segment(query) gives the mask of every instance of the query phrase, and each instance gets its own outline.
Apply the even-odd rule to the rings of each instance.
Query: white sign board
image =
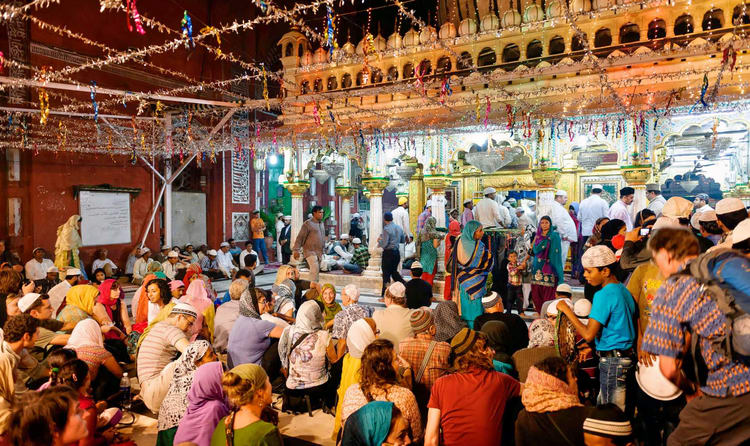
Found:
[[[89,191],[80,191],[79,196],[81,223],[82,246],[89,246],[119,244],[127,244],[131,242],[130,193],[93,192]]]

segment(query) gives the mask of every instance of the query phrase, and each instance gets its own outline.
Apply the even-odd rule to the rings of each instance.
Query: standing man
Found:
[[[33,259],[29,260],[25,265],[25,271],[26,279],[31,280],[40,280],[46,278],[48,269],[55,264],[49,259],[45,258],[46,252],[42,247],[38,247],[33,250]]]
[[[591,195],[585,199],[580,204],[579,213],[578,217],[581,223],[582,241],[582,245],[586,243],[587,239],[593,234],[593,229],[597,220],[608,216],[609,210],[609,205],[601,196],[603,189],[602,185],[597,184],[592,186]]]
[[[608,217],[610,220],[617,219],[624,221],[626,224],[626,228],[628,232],[633,230],[633,223],[628,207],[634,201],[634,188],[627,186],[619,190],[620,199],[613,204],[612,205],[609,210]]]
[[[520,206],[515,209],[516,216],[518,220],[518,228],[523,232],[525,232],[528,226],[535,227],[534,223],[531,220],[526,214],[524,209]]]
[[[648,208],[654,212],[657,218],[661,216],[662,210],[667,200],[662,196],[659,184],[654,183],[650,183],[646,185],[646,196],[649,201]]]
[[[496,195],[496,190],[491,187],[486,187],[483,192],[484,198],[479,201],[474,210],[474,216],[485,228],[490,227],[509,227],[511,223],[511,219],[508,210],[504,207],[499,205],[495,199]]]
[[[317,205],[312,208],[311,218],[304,222],[296,238],[292,249],[294,259],[299,261],[301,250],[309,267],[310,273],[310,281],[315,282],[319,281],[320,262],[323,253],[324,233],[324,229],[322,221],[324,213],[321,206]]]
[[[394,220],[394,224],[400,226],[404,233],[404,238],[403,242],[399,244],[399,251],[401,262],[405,257],[405,244],[411,243],[412,235],[410,229],[410,222],[408,210],[408,198],[403,196],[398,199],[399,205],[392,212]],[[399,272],[401,269],[401,263],[399,263]]]
[[[383,296],[391,278],[395,281],[404,283],[398,268],[400,257],[398,247],[404,238],[403,230],[398,226],[393,223],[393,216],[389,211],[384,214],[384,222],[383,231],[378,240],[378,246],[383,249],[382,258],[382,269],[383,275],[381,296]]]
[[[462,228],[470,221],[474,220],[474,215],[473,210],[474,204],[472,199],[468,199],[463,202],[463,207],[464,209],[461,215],[461,219],[460,223]]]
[[[280,231],[278,240],[280,248],[280,254],[281,252],[280,260],[282,264],[288,264],[292,253],[291,248],[291,216],[283,216],[283,226]]]
[[[252,233],[253,247],[258,256],[259,264],[262,255],[264,265],[268,263],[268,257],[265,242],[265,233],[266,227],[265,223],[260,216],[260,211],[256,209],[253,212],[253,216],[250,222]]]
[[[281,263],[282,259],[282,251],[281,247],[280,240],[281,231],[285,226],[283,213],[277,213],[277,218],[275,226],[276,232],[275,231],[276,237],[277,248],[276,253],[276,261]]]
[[[700,193],[695,196],[694,202],[695,214],[713,210],[708,204],[709,197],[706,193]]]
[[[554,200],[551,204],[548,216],[551,218],[553,225],[557,227],[557,230],[561,238],[561,249],[562,263],[563,269],[568,255],[571,242],[576,242],[578,234],[576,226],[569,213],[564,206],[567,201],[567,192],[563,190],[557,190]]]

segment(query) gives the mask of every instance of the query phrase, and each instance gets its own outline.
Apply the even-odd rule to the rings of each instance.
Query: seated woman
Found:
[[[105,307],[102,303],[97,301],[99,294],[99,289],[91,285],[74,285],[67,293],[65,299],[66,306],[58,313],[57,319],[71,325],[72,326],[85,319],[92,318],[100,325],[103,333],[114,332],[120,339],[124,339],[125,335],[115,326],[109,316]]]
[[[280,285],[285,279],[289,279],[295,284],[294,293],[294,298],[295,308],[299,308],[303,301],[302,296],[304,291],[312,288],[321,291],[318,283],[300,279],[299,271],[295,266],[289,265],[281,265],[278,270],[274,285]]]
[[[91,281],[93,286],[94,285],[99,286],[105,279],[106,281],[106,274],[104,270],[105,269],[99,268],[95,270],[94,269],[92,276],[93,276]]]
[[[494,353],[493,358],[493,366],[496,371],[501,372],[514,377],[517,377],[512,358],[509,354],[511,347],[511,337],[510,330],[505,322],[497,321],[488,321],[481,327],[481,331],[485,336],[489,347],[493,349]]]
[[[296,286],[291,279],[284,279],[281,283],[273,285],[271,290],[273,294],[274,302],[273,313],[281,314],[287,317],[293,317],[295,306],[295,301],[294,301],[296,290]]]
[[[7,444],[14,445],[37,446],[53,446],[80,444],[79,441],[84,441],[88,435],[87,425],[79,410],[78,395],[74,390],[66,386],[60,386],[39,392],[26,392],[19,400],[8,420]]]
[[[169,316],[173,308],[177,305],[178,301],[171,299],[171,291],[166,279],[157,278],[147,283],[147,293],[148,325],[142,330],[142,334],[137,338],[136,351],[153,326],[162,321],[166,320]]]
[[[385,444],[398,446],[411,444],[411,435],[408,422],[396,405],[390,402],[374,401],[367,404],[352,414],[349,418],[343,433],[342,445],[380,446]]]
[[[222,386],[222,381],[224,370],[221,362],[215,361],[199,366],[193,376],[193,382],[187,394],[187,408],[179,423],[174,439],[174,444],[194,443],[199,445],[210,444],[212,435],[220,420],[230,412]]]
[[[590,410],[579,401],[576,375],[571,366],[559,357],[549,357],[531,367],[522,392],[522,400],[524,408],[518,415],[515,426],[515,437],[516,445],[527,445],[564,446],[584,444],[583,425]]]
[[[127,336],[132,333],[132,327],[124,299],[124,292],[118,282],[113,279],[105,279],[99,287],[99,295],[97,298],[97,302],[103,305],[109,319],[119,331]],[[133,361],[128,353],[127,345],[117,332],[111,331],[104,336],[105,348],[112,352],[118,362],[129,363]]]
[[[179,358],[174,372],[174,376],[167,393],[160,406],[158,414],[158,426],[157,446],[173,446],[174,438],[179,424],[188,407],[187,396],[193,382],[196,369],[203,364],[216,361],[217,357],[208,341],[200,340],[191,343]]]
[[[188,287],[186,293],[179,301],[193,305],[199,312],[198,318],[190,332],[190,340],[194,341],[199,335],[204,339],[211,341],[213,340],[215,312],[213,302],[209,295],[206,284],[203,280],[194,280]]]
[[[411,370],[408,364],[397,356],[392,343],[384,339],[378,339],[369,344],[365,349],[361,360],[360,379],[359,383],[351,385],[347,390],[343,401],[342,418],[345,427],[349,416],[368,403],[374,401],[388,401],[394,403],[408,421],[409,427],[415,441],[422,439],[423,431],[421,417],[416,400],[412,392],[406,387],[399,386],[399,378],[406,381],[408,387],[411,383]],[[400,376],[397,369],[401,369],[405,372]]]
[[[243,364],[225,373],[222,380],[222,384],[232,409],[229,415],[221,420],[214,431],[211,441],[211,446],[227,446],[227,437],[232,437],[234,445],[248,445],[281,446],[282,442],[280,433],[275,425],[263,420],[272,401],[272,388],[267,375],[261,367],[253,364]]]
[[[336,358],[331,356],[335,354],[333,347],[333,341],[329,333],[323,329],[323,317],[320,303],[313,301],[306,301],[299,309],[294,324],[285,328],[280,338],[278,350],[282,368],[287,371],[286,389],[295,390],[305,389],[307,392],[319,394],[326,398],[326,407],[332,407],[332,390],[329,385],[328,361],[333,362]]]
[[[525,382],[529,370],[531,366],[544,359],[553,356],[559,356],[554,343],[555,331],[555,327],[548,319],[537,319],[529,326],[529,342],[528,347],[517,351],[512,356],[513,362],[517,371],[520,382]]]
[[[335,317],[342,309],[341,305],[335,301],[336,293],[335,287],[332,284],[328,283],[322,286],[322,294],[319,301],[324,305],[324,328],[329,331],[332,329]]]
[[[355,321],[350,327],[345,341],[348,352],[344,357],[343,361],[342,374],[337,393],[337,404],[335,416],[335,421],[332,439],[337,440],[341,427],[341,421],[344,398],[347,390],[351,385],[359,382],[359,378],[361,365],[361,359],[365,349],[368,345],[376,339],[376,334],[377,330],[375,321],[369,317]]]
[[[230,332],[227,348],[227,362],[230,367],[242,364],[254,364],[261,365],[262,361],[268,350],[277,345],[272,339],[281,337],[284,328],[261,319],[261,311],[260,307],[268,304],[265,298],[260,302],[258,293],[243,293],[240,299],[239,311],[240,315],[235,322]],[[279,370],[274,372],[278,374]]]
[[[91,380],[93,395],[96,400],[104,400],[119,392],[119,381],[123,373],[122,369],[112,354],[105,348],[101,330],[97,322],[92,319],[84,319],[76,325],[65,348],[75,351],[78,358],[87,364]]]
[[[435,340],[439,342],[448,342],[463,328],[467,326],[466,322],[459,317],[458,307],[456,301],[447,300],[438,304],[434,311],[434,318],[436,330]]]

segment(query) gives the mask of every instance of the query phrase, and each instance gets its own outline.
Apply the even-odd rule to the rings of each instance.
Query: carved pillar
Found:
[[[384,178],[366,177],[362,180],[363,185],[367,188],[370,202],[370,221],[368,245],[370,257],[367,267],[363,274],[366,277],[382,277],[381,265],[382,259],[382,250],[378,245],[378,239],[382,233],[383,225],[383,213],[382,198],[384,189],[388,186],[389,180]]]
[[[309,181],[300,180],[300,181],[285,183],[282,185],[291,193],[291,206],[292,210],[291,214],[292,218],[291,225],[292,226],[290,239],[292,244],[294,243],[304,221],[303,195],[308,189],[310,185]]]
[[[350,230],[351,216],[350,214],[351,202],[352,197],[356,194],[357,189],[352,187],[343,187],[339,186],[335,188],[336,193],[342,198],[341,211],[340,234],[348,234]]]
[[[416,227],[419,214],[421,214],[424,208],[425,202],[425,193],[424,182],[423,167],[420,163],[409,182],[409,215],[411,228],[411,232],[416,237]]]
[[[646,207],[647,207],[648,203],[646,196],[646,184],[651,175],[651,165],[641,165],[639,166],[629,166],[621,168],[621,172],[627,183],[631,187],[635,188],[634,200],[630,207],[631,218],[635,221],[636,214]]]
[[[432,216],[436,218],[437,222],[436,227],[447,227],[448,222],[446,221],[445,210],[446,201],[445,196],[445,190],[452,180],[446,175],[430,175],[425,177],[424,182],[425,186],[431,189],[432,193],[431,206],[432,212]],[[437,271],[435,277],[437,279],[442,279],[445,271],[444,257],[445,249],[444,243],[441,241],[438,250],[438,254]]]
[[[551,168],[543,169],[539,168],[537,169],[532,169],[532,176],[537,186],[537,208],[536,212],[537,218],[548,214],[551,208],[551,204],[554,200],[555,188],[561,174],[560,170],[556,168]]]

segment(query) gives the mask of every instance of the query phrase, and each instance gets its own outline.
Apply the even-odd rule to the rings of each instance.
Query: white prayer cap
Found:
[[[220,247],[230,247],[230,244],[227,242],[222,242],[220,245]]]
[[[80,269],[76,268],[68,268],[65,273],[67,277],[74,276],[79,276],[82,274]]]
[[[567,283],[563,283],[559,285],[558,285],[556,289],[556,292],[562,293],[566,293],[572,295],[572,288]]]
[[[355,218],[360,218],[360,214],[359,213],[355,213],[350,217]]]
[[[496,193],[496,189],[492,187],[486,187],[483,192],[483,196],[484,194],[485,196],[491,194]]]
[[[564,190],[557,190],[555,194],[555,196],[563,196],[567,197],[568,195],[566,191]]]
[[[732,242],[733,244],[742,242],[750,238],[750,219],[745,219],[738,224],[735,228],[732,233]]]
[[[171,249],[170,246],[166,245],[162,246],[161,249],[162,251]]]
[[[360,238],[356,237],[352,240],[353,245],[354,244],[361,244],[362,242]]]
[[[716,213],[721,215],[737,211],[741,209],[745,209],[744,203],[740,199],[733,197],[725,198],[716,203]]]
[[[583,255],[581,259],[582,265],[586,268],[605,267],[614,264],[617,260],[612,250],[605,246],[601,245],[597,245],[588,249]]]
[[[59,269],[55,266],[52,266],[47,269],[47,273],[59,273]]]
[[[197,318],[198,314],[197,309],[193,305],[186,303],[180,302],[173,307],[170,314],[181,314]]]
[[[689,218],[690,215],[694,207],[693,203],[681,197],[671,197],[666,202],[662,210],[662,215],[667,217],[676,218]]]
[[[42,296],[36,293],[29,293],[25,295],[18,301],[17,305],[19,309],[22,313],[25,313],[27,309],[34,305],[37,300]]]
[[[403,283],[398,281],[393,283],[388,287],[388,291],[395,297],[404,297],[405,295],[405,287]]]
[[[170,251],[167,256],[169,258],[178,258],[179,256],[177,252],[175,251]]]
[[[596,184],[592,185],[592,190],[597,189],[602,190],[604,189],[602,185],[600,184]]]
[[[546,311],[546,315],[549,316],[557,316],[558,312],[557,306],[558,302],[562,301],[566,303],[571,309],[573,308],[573,304],[570,298],[561,298],[561,299],[557,299],[553,300],[547,308]]]
[[[206,253],[210,256],[217,256],[217,251],[212,249],[213,250],[210,250]]]
[[[141,249],[141,253],[144,254],[148,252],[150,252],[150,248],[146,247],[142,247]]]
[[[350,237],[349,234],[342,234],[340,237],[341,240],[349,240]]]
[[[576,301],[573,306],[574,312],[578,318],[586,318],[590,315],[592,305],[590,301],[584,298],[583,298]]]

